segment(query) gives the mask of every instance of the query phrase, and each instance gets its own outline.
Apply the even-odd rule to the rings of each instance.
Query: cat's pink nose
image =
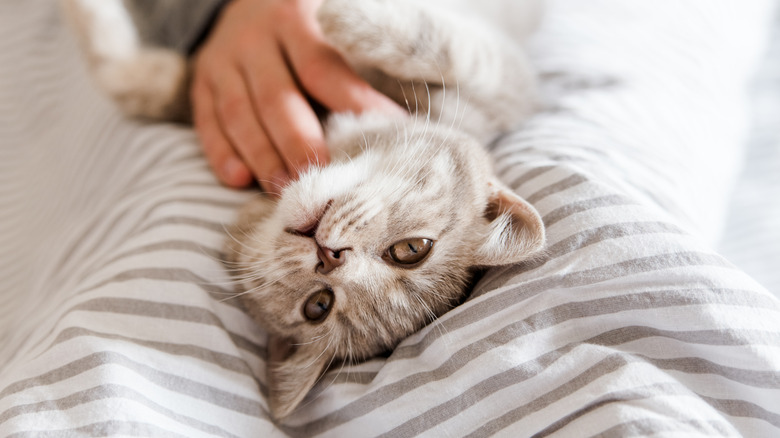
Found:
[[[335,251],[328,248],[318,246],[317,255],[321,263],[316,268],[316,272],[323,274],[327,274],[344,263],[346,256],[346,250],[341,250]]]

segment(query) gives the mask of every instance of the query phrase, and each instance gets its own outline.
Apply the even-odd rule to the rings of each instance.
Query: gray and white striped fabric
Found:
[[[402,343],[389,357],[330,371],[285,425],[269,420],[264,394],[265,337],[231,298],[232,288],[218,260],[225,228],[248,195],[220,187],[209,172],[189,129],[128,121],[94,90],[54,2],[47,0],[0,1],[0,424],[0,436],[433,436],[780,436],[780,303],[757,282],[710,249],[723,220],[726,194],[738,172],[739,147],[746,133],[744,87],[767,27],[769,1],[679,0],[632,2],[617,0],[553,0],[532,50],[543,79],[548,106],[522,129],[501,140],[493,149],[501,177],[540,210],[549,231],[548,257],[543,261],[487,272],[468,301]]]

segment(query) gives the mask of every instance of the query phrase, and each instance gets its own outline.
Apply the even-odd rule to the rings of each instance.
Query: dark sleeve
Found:
[[[216,21],[222,9],[229,0],[124,0],[145,44],[164,47],[173,49],[189,56],[201,45]]]

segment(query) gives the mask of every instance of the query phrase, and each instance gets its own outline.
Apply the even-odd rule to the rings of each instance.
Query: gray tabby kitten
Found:
[[[331,116],[325,129],[333,162],[325,168],[313,168],[285,188],[279,201],[260,196],[244,207],[228,241],[228,263],[240,285],[241,298],[249,313],[269,334],[268,386],[270,411],[277,418],[288,417],[331,364],[361,361],[394,348],[399,342],[464,300],[472,275],[480,268],[518,263],[538,255],[545,242],[544,226],[536,210],[497,179],[482,144],[521,121],[533,110],[533,77],[519,44],[520,36],[502,32],[483,16],[492,9],[505,13],[504,7],[528,17],[529,27],[514,30],[526,35],[536,16],[536,1],[450,1],[326,0],[317,15],[325,34],[355,68],[377,88],[411,109],[408,119],[375,114]],[[182,117],[182,82],[187,73],[184,61],[173,53],[139,46],[123,61],[91,47],[90,26],[83,9],[88,4],[94,17],[100,8],[121,7],[121,1],[70,0],[99,80],[129,113],[167,119]],[[151,64],[157,65],[156,78],[134,81]]]

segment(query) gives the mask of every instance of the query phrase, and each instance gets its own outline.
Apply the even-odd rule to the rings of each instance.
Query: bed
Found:
[[[212,177],[190,128],[128,120],[95,89],[56,3],[49,0],[0,1],[0,386],[0,436],[307,436],[747,436],[780,437],[780,323],[779,280],[780,166],[778,58],[762,63],[767,41],[776,55],[780,49],[773,1],[681,0],[630,2],[615,0],[548,0],[546,19],[529,47],[541,78],[545,107],[522,127],[490,146],[501,178],[539,209],[548,231],[547,257],[536,262],[487,271],[465,303],[401,343],[389,356],[329,371],[286,423],[271,420],[265,399],[266,339],[233,298],[232,284],[220,262],[225,229],[250,193],[223,188]]]

